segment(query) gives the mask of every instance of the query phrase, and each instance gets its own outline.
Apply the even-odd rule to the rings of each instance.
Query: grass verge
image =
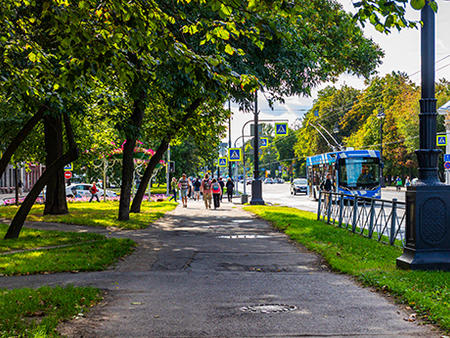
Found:
[[[113,238],[109,239],[105,238],[94,242],[88,242],[66,247],[41,250],[36,250],[10,254],[0,256],[0,275],[19,275],[41,273],[71,272],[88,271],[97,271],[106,269],[108,266],[116,262],[119,258],[132,252],[135,243],[129,239],[117,239]]]
[[[85,313],[91,307],[101,300],[101,294],[99,290],[94,288],[69,286],[67,287],[44,287],[37,289],[20,289],[8,290],[0,289],[0,336],[3,337],[31,337],[36,337],[57,336],[56,327],[61,321],[70,319],[81,313]]]
[[[142,201],[141,213],[130,213],[130,219],[127,221],[118,221],[117,216],[119,205],[119,201],[109,201],[105,202],[94,202],[90,203],[86,202],[69,203],[69,213],[64,215],[43,215],[44,205],[34,205],[27,218],[28,221],[33,221],[50,222],[71,224],[106,227],[111,226],[126,229],[141,229],[145,228],[151,223],[161,217],[167,212],[173,210],[177,205],[177,203],[171,202],[154,202]],[[12,219],[18,210],[17,206],[0,207],[0,218]]]
[[[105,238],[102,235],[90,233],[80,233],[56,231],[47,231],[28,228],[24,227],[22,230],[18,239],[14,239],[0,240],[0,253],[2,253],[14,250],[24,250],[60,245],[68,245],[82,242],[98,240]],[[0,238],[3,238],[7,231],[8,225],[0,223]]]
[[[422,318],[441,327],[445,332],[450,332],[450,272],[434,271],[408,271],[396,269],[395,261],[403,252],[399,248],[381,244],[376,241],[352,233],[347,230],[329,225],[324,222],[317,221],[314,213],[286,207],[252,206],[247,206],[243,208],[272,223],[278,229],[283,231],[293,239],[311,250],[321,254],[333,270],[345,273],[354,276],[360,281],[365,284],[395,295],[400,301],[414,309]]]

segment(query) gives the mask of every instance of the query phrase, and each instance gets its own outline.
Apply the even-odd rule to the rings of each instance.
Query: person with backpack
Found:
[[[97,196],[98,188],[96,186],[96,182],[94,181],[92,185],[89,189],[90,193],[91,193],[91,197],[89,201],[89,202],[93,202],[92,201],[94,197],[96,198],[99,203],[100,201],[98,195]]]
[[[214,209],[217,209],[219,206],[220,208],[220,198],[222,194],[222,191],[220,183],[214,178],[212,181],[211,188],[213,196],[214,205]]]
[[[203,197],[205,204],[206,209],[211,209],[211,202],[212,198],[211,191],[211,182],[207,173],[202,181],[201,186],[201,190],[203,194]]]
[[[178,182],[178,185],[180,190],[182,203],[183,203],[183,207],[187,208],[187,199],[189,187],[189,182],[187,178],[186,179],[186,174],[183,173],[182,176]]]
[[[193,181],[194,195],[194,200],[199,201],[200,199],[200,190],[201,182],[199,178],[196,178],[194,182]]]
[[[224,188],[225,184],[223,180],[222,181],[222,177],[219,177],[218,182],[220,185],[221,191],[220,198],[220,202],[222,202]]]
[[[234,183],[230,177],[229,177],[226,184],[227,192],[228,201],[231,202],[232,202],[234,186]]]

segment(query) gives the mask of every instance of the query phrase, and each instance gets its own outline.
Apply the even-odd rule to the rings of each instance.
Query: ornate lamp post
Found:
[[[438,158],[440,150],[436,149],[436,118],[435,79],[435,14],[429,4],[429,0],[427,0],[421,12],[422,25],[421,30],[421,83],[422,81],[419,119],[420,149],[416,151],[418,162],[419,179],[418,184],[407,188],[406,197],[406,245],[402,256],[397,259],[397,266],[401,268],[426,270],[433,269],[450,270],[450,187],[441,183],[438,178]]]
[[[259,141],[258,118],[258,114],[259,116],[257,101],[257,90],[255,93],[255,99],[254,122],[254,141],[255,139],[254,146],[254,178],[252,182],[252,196],[250,204],[255,205],[263,205],[264,201],[262,198],[262,181],[260,180],[259,165]],[[244,165],[245,167],[245,162]]]
[[[377,114],[377,118],[380,119],[380,131],[379,129],[380,137],[380,183],[381,187],[385,187],[383,172],[384,165],[383,160],[383,123],[385,116],[384,109],[380,108],[379,112]]]

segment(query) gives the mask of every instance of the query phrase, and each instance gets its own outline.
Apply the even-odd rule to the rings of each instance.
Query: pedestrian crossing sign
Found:
[[[445,135],[437,135],[436,142],[438,147],[439,146],[446,146],[447,144],[447,136]]]
[[[228,163],[227,159],[228,161],[227,157],[219,157],[218,162],[218,166],[221,167],[227,167],[227,161]]]
[[[278,135],[288,135],[288,127],[287,123],[275,123],[275,134]]]
[[[269,141],[267,137],[261,137],[260,140],[260,147],[268,147],[269,143]]]
[[[229,148],[229,154],[228,158],[230,162],[237,162],[242,160],[242,153],[240,148]]]

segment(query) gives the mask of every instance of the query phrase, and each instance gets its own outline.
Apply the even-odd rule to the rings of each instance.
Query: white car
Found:
[[[74,197],[75,195],[83,197],[90,197],[91,195],[90,191],[89,190],[92,185],[93,184],[79,183],[77,184],[72,184],[66,187],[66,196],[69,197]],[[109,197],[114,197],[118,195],[112,191],[108,190],[107,191],[106,196]],[[98,196],[103,196],[103,189],[97,187],[98,191]]]

